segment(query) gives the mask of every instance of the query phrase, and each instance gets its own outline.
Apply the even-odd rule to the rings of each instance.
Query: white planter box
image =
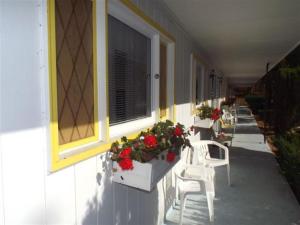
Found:
[[[115,182],[136,188],[148,191],[150,192],[156,185],[161,178],[180,160],[180,156],[176,156],[175,160],[172,162],[167,162],[166,159],[162,160],[163,159],[153,159],[150,161],[145,163],[141,163],[137,161],[133,161],[133,170],[122,170],[119,166],[117,162],[113,162],[113,168],[114,170],[112,180]]]
[[[208,118],[203,120],[199,119],[201,118],[195,117],[194,122],[194,126],[204,128],[208,128],[212,127],[212,126],[214,123],[214,121]]]

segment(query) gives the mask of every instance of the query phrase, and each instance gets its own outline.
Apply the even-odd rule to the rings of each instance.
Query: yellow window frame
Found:
[[[50,115],[51,120],[50,125],[51,134],[52,154],[52,169],[56,169],[56,164],[61,160],[59,156],[60,153],[66,150],[91,143],[99,140],[99,134],[98,111],[98,97],[97,74],[97,50],[96,43],[97,45],[96,22],[96,1],[93,1],[92,18],[93,16],[93,77],[94,81],[93,85],[94,91],[94,136],[93,136],[68,143],[60,145],[58,138],[58,113],[57,90],[57,76],[56,53],[56,38],[55,15],[55,0],[48,0],[48,28],[49,50],[49,62],[50,84],[50,106],[51,110]]]

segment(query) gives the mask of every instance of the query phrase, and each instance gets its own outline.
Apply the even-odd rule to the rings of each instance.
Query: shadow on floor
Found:
[[[215,211],[215,225],[300,225],[300,208],[284,177],[280,173],[278,165],[274,157],[271,153],[254,151],[242,148],[232,147],[230,151],[232,184],[231,188],[227,186],[226,171],[225,167],[216,169],[216,188]],[[184,224],[188,225],[193,224],[210,224],[208,218],[208,212],[206,200],[205,196],[197,196],[195,197],[190,197],[187,203],[187,207],[184,213]],[[179,204],[168,214],[166,225],[176,224],[179,219]]]
[[[215,218],[214,225],[300,225],[300,207],[285,178],[281,175],[279,166],[274,156],[268,149],[264,143],[264,139],[250,111],[247,107],[239,108],[238,123],[236,129],[236,134],[233,140],[233,145],[230,149],[230,158],[232,186],[227,186],[226,167],[216,168],[216,197],[214,202],[215,212]],[[208,210],[205,196],[191,196],[187,202],[187,207],[184,212],[184,219],[183,224],[190,225],[210,224],[208,217]],[[165,225],[170,225],[177,224],[179,220],[179,204],[169,212]]]

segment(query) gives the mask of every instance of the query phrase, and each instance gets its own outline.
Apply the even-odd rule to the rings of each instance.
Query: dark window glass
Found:
[[[197,65],[196,70],[196,103],[197,105],[201,103],[202,99],[202,94],[201,96],[202,89],[201,91],[202,83],[202,67],[199,65]]]
[[[108,22],[108,43],[109,65],[109,106],[110,124],[116,124],[141,118],[151,116],[151,40],[147,37],[113,17],[109,15]]]

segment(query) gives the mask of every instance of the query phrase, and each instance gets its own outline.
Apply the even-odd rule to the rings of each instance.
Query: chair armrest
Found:
[[[213,181],[215,176],[215,172],[214,169],[213,169],[208,165],[210,164],[203,164],[203,166],[193,165],[187,165],[186,169],[187,173],[189,171],[190,173],[189,169],[196,170],[204,170],[206,171],[201,171],[205,173],[201,175],[200,174],[199,172],[199,177],[194,178],[200,180],[205,181],[209,180]]]
[[[184,177],[180,175],[176,172],[175,171],[175,176],[176,178],[181,180],[182,181],[191,181],[202,182],[200,181],[204,182],[202,181],[204,180],[195,178],[188,177]]]
[[[219,147],[225,149],[229,149],[227,147],[215,141],[211,140],[200,140],[199,143],[210,145],[215,145]],[[197,144],[196,142],[195,144]]]
[[[225,152],[225,159],[228,159],[229,161],[229,150],[226,146],[221,144],[221,143],[214,141],[209,141],[211,142],[210,145],[214,145],[217,146]]]

